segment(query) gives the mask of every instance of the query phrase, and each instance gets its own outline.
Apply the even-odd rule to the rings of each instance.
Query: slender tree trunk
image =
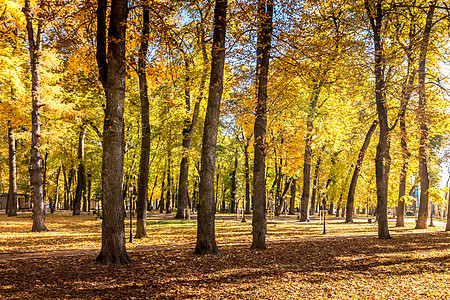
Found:
[[[192,119],[185,120],[185,126],[183,129],[183,137],[182,146],[186,153],[182,157],[180,165],[180,171],[178,187],[178,200],[177,213],[175,218],[180,219],[184,217],[183,215],[184,209],[188,209],[189,195],[188,197],[189,177],[189,160],[188,153],[191,148],[191,142],[197,125],[200,108],[201,103],[204,97],[203,93],[207,78],[207,65],[208,59],[206,49],[205,33],[203,29],[201,29],[200,40],[201,48],[203,56],[203,73],[201,79],[199,88],[200,92],[192,114]],[[186,88],[186,107],[189,112],[190,110],[190,92],[187,86]],[[189,81],[188,78],[186,83],[187,85]]]
[[[266,249],[266,235],[267,231],[266,210],[266,188],[265,167],[266,148],[267,112],[267,94],[268,76],[271,44],[273,28],[273,16],[274,0],[258,0],[258,23],[257,46],[256,82],[257,90],[257,95],[256,116],[254,126],[254,159],[253,182],[253,210],[252,229],[253,239],[251,249]]]
[[[291,190],[291,196],[289,210],[289,215],[295,215],[295,203],[296,191],[296,187],[297,179],[295,178],[292,179]]]
[[[226,17],[227,5],[227,0],[216,0],[214,12],[214,26],[213,42],[211,60],[211,70],[208,101],[204,127],[199,189],[199,200],[197,230],[197,241],[195,249],[195,254],[215,254],[219,252],[215,238],[215,215],[216,205],[214,195],[214,183],[215,161],[218,128],[218,124],[220,113],[220,105],[223,89],[223,82],[225,54]]]
[[[165,210],[166,208],[166,214],[169,214],[171,211],[171,201],[172,193],[171,189],[172,185],[171,180],[171,152],[169,149],[168,156],[168,162],[167,177],[166,196],[166,205]]]
[[[155,181],[152,188],[149,198],[149,202],[148,209],[150,209],[150,212],[153,208],[153,199],[152,201],[153,197],[154,191],[157,185],[158,178],[157,174],[155,180]],[[156,210],[158,206],[157,203],[158,200],[155,201],[155,207],[154,207]]]
[[[368,0],[365,0],[365,6],[370,21],[374,36],[375,62],[375,78],[376,82],[375,93],[377,111],[380,128],[379,139],[375,161],[376,175],[377,197],[378,229],[378,238],[383,239],[387,239],[391,238],[389,234],[387,208],[388,210],[388,185],[391,159],[389,154],[390,150],[390,143],[385,88],[383,49],[381,38],[381,32],[383,16],[382,5],[382,0],[377,0],[375,7],[376,12],[374,17]]]
[[[124,141],[124,121],[123,117],[124,109],[126,71],[125,48],[125,35],[128,10],[127,0],[112,0],[109,20],[108,39],[106,35],[106,23],[108,4],[106,0],[99,0],[97,11],[97,62],[101,80],[106,96],[106,103],[103,133],[102,188],[102,205],[103,209],[102,228],[102,248],[97,260],[104,264],[112,264],[121,265],[131,262],[126,251],[124,218],[125,214],[122,195],[123,177]]]
[[[35,232],[46,231],[44,215],[43,189],[42,174],[42,158],[40,152],[40,139],[41,135],[40,128],[40,110],[41,106],[40,97],[40,64],[41,46],[42,24],[41,17],[38,22],[36,33],[34,31],[33,24],[32,22],[34,17],[30,5],[30,0],[25,0],[23,12],[24,12],[26,19],[26,26],[28,38],[31,72],[32,121],[31,156],[32,191],[33,207],[33,220],[32,231]],[[42,5],[40,1],[38,5]]]
[[[88,178],[87,187],[87,208],[89,215],[91,212],[91,193],[92,181],[92,177],[90,173],[88,173],[87,178]]]
[[[141,143],[141,152],[139,168],[137,204],[137,222],[136,237],[138,240],[147,236],[146,226],[147,214],[148,182],[150,163],[150,132],[149,109],[148,88],[146,72],[146,58],[148,50],[150,25],[150,13],[148,5],[144,3],[143,8],[142,35],[139,52],[138,63],[139,91],[141,107],[141,124],[142,128]]]
[[[51,207],[51,213],[55,213],[53,212],[57,209],[59,202],[59,194],[60,180],[61,166],[59,166],[56,175],[56,182],[55,195],[55,199],[53,204]]]
[[[238,161],[237,150],[235,154],[234,168],[231,175],[231,204],[230,211],[231,213],[235,213],[236,211],[236,191],[237,187],[236,176],[238,164]]]
[[[8,217],[17,216],[17,177],[16,154],[16,142],[14,133],[15,129],[8,121],[8,133],[9,155],[9,184],[7,212]]]
[[[350,223],[353,222],[354,206],[354,199],[356,188],[357,183],[360,173],[361,168],[363,163],[364,157],[370,143],[371,138],[378,124],[378,120],[374,120],[366,135],[364,140],[363,145],[359,153],[355,168],[353,174],[351,181],[347,199],[346,210],[346,223]]]
[[[286,179],[286,180],[284,188],[282,192],[281,194],[280,192],[280,197],[279,206],[277,207],[277,211],[279,212],[280,215],[283,211],[284,206],[285,208],[285,198],[290,186],[292,182],[293,178],[292,177],[288,179]]]
[[[315,202],[318,192],[319,178],[319,174],[321,162],[321,156],[319,156],[316,163],[316,168],[315,168],[313,184],[313,189],[312,193],[310,209],[309,213],[310,215],[314,215],[315,213]],[[323,150],[325,150],[325,146],[324,145]]]
[[[447,195],[447,220],[446,227],[445,231],[450,231],[450,192],[448,192]]]
[[[244,152],[245,162],[244,166],[245,186],[245,213],[248,214],[250,213],[250,176],[249,157],[248,151],[249,143],[249,139],[246,139],[246,142],[244,146]]]
[[[164,212],[164,201],[165,183],[165,175],[166,173],[164,171],[162,178],[161,189],[159,205],[159,212],[162,213]]]
[[[400,126],[400,134],[402,153],[402,164],[400,174],[399,193],[399,197],[397,211],[396,227],[400,227],[404,226],[405,212],[405,202],[403,197],[406,193],[407,179],[409,160],[411,155],[408,149],[407,142],[406,122],[405,118],[407,105],[412,94],[415,75],[415,71],[411,70],[413,64],[413,60],[409,55],[408,60],[408,76],[406,82],[402,88],[401,99],[401,110],[399,114]]]
[[[85,141],[85,136],[86,128],[84,124],[80,127],[78,146],[78,162],[79,160],[77,175],[78,179],[77,183],[76,190],[73,207],[73,215],[80,215],[81,209],[82,200],[85,199],[86,182],[85,177],[84,155]]]
[[[420,48],[419,60],[418,77],[419,102],[417,111],[420,130],[419,151],[419,166],[420,188],[420,197],[418,219],[415,229],[423,229],[427,228],[428,207],[429,197],[428,191],[430,186],[427,159],[428,137],[429,131],[428,126],[429,118],[427,114],[427,99],[425,83],[426,73],[426,58],[431,30],[433,25],[433,18],[435,9],[436,1],[432,1],[427,15],[425,29],[424,27],[423,37]]]
[[[278,176],[277,177],[278,179],[276,183],[275,202],[275,208],[274,206],[275,212],[275,216],[279,216],[282,205],[281,204],[281,183],[283,179],[282,169],[283,161],[280,157],[280,160],[277,173]],[[275,167],[276,169],[278,168],[276,167]]]

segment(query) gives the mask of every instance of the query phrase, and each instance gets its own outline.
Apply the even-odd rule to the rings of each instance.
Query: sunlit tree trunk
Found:
[[[139,92],[141,108],[141,151],[139,167],[137,205],[137,217],[136,238],[140,239],[147,236],[146,226],[147,214],[148,184],[150,161],[150,132],[149,109],[148,88],[146,72],[146,58],[148,50],[150,25],[150,11],[148,5],[144,4],[143,9],[142,33],[138,59],[138,67],[137,71],[139,79]]]
[[[35,33],[33,25],[34,16],[31,10],[30,4],[30,0],[25,0],[23,9],[26,19],[26,26],[28,38],[31,72],[32,122],[31,139],[31,166],[33,210],[33,219],[32,232],[46,231],[44,215],[43,189],[42,174],[42,157],[40,151],[40,139],[41,135],[40,128],[41,124],[40,119],[40,109],[42,105],[40,101],[40,63],[41,47],[42,25],[42,20],[39,18]],[[42,4],[39,2],[39,6]]]
[[[236,200],[237,178],[236,174],[237,174],[238,161],[237,150],[235,154],[234,167],[231,176],[231,202],[230,211],[231,213],[235,213],[236,211]]]
[[[123,177],[124,142],[124,121],[123,117],[124,109],[126,73],[125,46],[125,35],[128,10],[127,0],[112,0],[110,6],[108,39],[106,33],[108,4],[106,0],[99,0],[97,11],[97,62],[101,80],[106,96],[106,103],[103,133],[102,188],[102,206],[103,210],[102,227],[102,247],[97,259],[100,263],[121,265],[131,262],[126,251],[124,218],[125,214],[122,195]]]
[[[8,134],[9,156],[9,179],[8,202],[7,213],[8,217],[17,216],[17,176],[16,155],[16,151],[15,128],[8,121]]]
[[[295,203],[296,191],[296,187],[297,179],[295,178],[292,179],[291,188],[291,196],[289,210],[289,215],[294,215],[295,213]]]
[[[391,238],[389,233],[388,224],[388,216],[387,212],[388,206],[388,185],[391,159],[390,156],[390,143],[388,121],[386,100],[385,91],[384,65],[383,54],[383,48],[381,38],[381,32],[383,17],[382,4],[382,0],[377,0],[375,7],[375,18],[373,15],[371,7],[368,0],[365,0],[365,6],[373,32],[373,36],[375,53],[375,98],[380,129],[379,132],[379,139],[375,161],[376,176],[377,196],[378,237],[381,239],[387,239]]]
[[[250,175],[249,156],[248,152],[249,142],[251,138],[251,137],[247,139],[246,139],[244,147],[244,153],[245,161],[244,166],[245,186],[245,212],[246,214],[250,213]]]
[[[227,0],[216,0],[214,12],[214,27],[211,61],[211,71],[207,109],[205,118],[202,148],[200,177],[199,188],[199,197],[197,231],[197,240],[195,250],[195,254],[215,254],[219,252],[215,238],[215,215],[216,205],[214,195],[214,178],[216,149],[219,117],[220,115],[220,105],[223,89],[223,81],[225,57],[226,14],[227,8]]]
[[[266,195],[265,160],[266,154],[267,106],[267,93],[268,75],[273,27],[273,20],[274,0],[258,0],[258,22],[257,45],[256,79],[257,95],[256,116],[254,126],[254,159],[253,182],[253,208],[252,231],[253,238],[251,248],[254,249],[266,249],[266,235],[267,231],[266,210]]]
[[[86,184],[85,173],[84,159],[85,147],[85,136],[86,128],[84,124],[83,124],[80,129],[78,145],[78,162],[79,160],[77,175],[78,178],[77,183],[76,190],[73,207],[73,215],[80,215],[81,211],[81,204],[85,197]]]
[[[429,120],[427,113],[427,99],[425,83],[426,71],[426,58],[431,30],[433,25],[433,18],[435,9],[436,1],[432,1],[429,9],[427,13],[426,24],[423,32],[423,36],[420,48],[419,60],[418,77],[419,102],[417,111],[420,130],[419,149],[419,166],[420,188],[420,197],[418,218],[415,229],[423,229],[427,228],[428,207],[429,197],[428,192],[430,183],[429,180],[429,176],[427,158],[428,157],[427,150],[429,141],[428,138],[429,130],[427,124]]]
[[[353,174],[350,185],[347,199],[346,210],[346,223],[349,223],[353,222],[354,206],[354,198],[356,189],[357,181],[359,177],[365,154],[370,143],[371,137],[377,126],[379,120],[375,120],[372,124],[367,133],[364,140],[363,145],[359,153],[355,168]]]

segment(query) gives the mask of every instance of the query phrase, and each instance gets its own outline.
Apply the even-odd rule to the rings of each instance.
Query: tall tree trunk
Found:
[[[266,148],[267,112],[267,90],[271,43],[273,28],[273,16],[274,0],[258,0],[258,22],[257,45],[256,81],[257,91],[257,95],[256,116],[254,126],[254,159],[253,182],[253,208],[252,231],[253,239],[251,249],[266,249],[266,235],[267,231],[266,210],[266,188],[265,167]]]
[[[245,186],[245,213],[248,214],[250,213],[250,174],[249,157],[248,150],[249,144],[251,137],[247,139],[246,139],[244,147],[244,153],[245,161],[244,166]]]
[[[237,176],[236,176],[238,164],[238,157],[237,152],[236,150],[235,157],[234,166],[231,177],[231,204],[230,211],[231,213],[235,213],[236,211],[236,194],[237,184],[236,180]]]
[[[403,197],[406,193],[407,177],[409,161],[411,154],[408,149],[407,142],[406,122],[405,118],[407,106],[412,93],[415,75],[415,71],[411,70],[413,65],[413,61],[412,57],[408,55],[408,75],[406,81],[402,87],[401,100],[401,107],[399,115],[400,125],[400,134],[402,154],[402,164],[400,173],[399,192],[399,197],[397,211],[396,227],[400,227],[404,226],[405,210],[405,202]]]
[[[92,177],[90,173],[88,173],[87,176],[87,210],[90,215],[91,212],[91,193],[92,181]]]
[[[429,119],[427,113],[427,99],[425,83],[426,71],[426,57],[428,49],[430,35],[433,24],[433,18],[435,9],[436,1],[432,1],[427,15],[425,28],[424,28],[422,41],[420,47],[418,77],[418,82],[419,100],[417,112],[420,130],[419,151],[419,166],[420,188],[420,197],[418,219],[415,229],[423,229],[427,228],[428,207],[429,197],[428,191],[429,189],[429,176],[427,160],[428,136],[429,131],[428,126]]]
[[[319,157],[317,159],[315,171],[314,173],[313,188],[310,207],[309,212],[310,215],[314,215],[315,213],[315,200],[318,195],[319,175],[320,168],[321,162],[321,157],[319,154]],[[322,150],[325,150],[325,146],[323,146]]]
[[[373,32],[375,55],[375,81],[376,79],[375,94],[377,111],[380,128],[379,139],[375,161],[376,175],[377,197],[378,229],[378,238],[383,239],[387,239],[391,238],[389,233],[388,224],[388,216],[387,212],[388,206],[388,185],[391,159],[389,154],[390,150],[390,144],[388,120],[386,99],[384,71],[385,66],[383,56],[384,58],[383,48],[381,38],[381,32],[383,16],[382,5],[382,0],[377,0],[375,10],[375,17],[373,17],[372,10],[368,0],[365,0],[365,6]]]
[[[171,180],[171,152],[169,149],[168,156],[168,162],[167,177],[166,196],[166,205],[165,210],[166,208],[166,212],[168,215],[171,211],[171,201],[172,193],[171,189],[172,185]]]
[[[446,227],[445,231],[450,231],[450,192],[448,192],[447,195],[447,220]]]
[[[51,207],[51,213],[55,213],[53,212],[57,209],[59,202],[59,194],[60,180],[61,166],[59,166],[56,175],[56,181],[55,194],[55,198],[52,206]]]
[[[376,128],[378,124],[378,120],[374,120],[365,137],[362,148],[360,150],[356,164],[351,181],[348,194],[346,208],[346,223],[350,223],[353,222],[354,206],[354,199],[356,188],[357,183],[360,173],[361,168],[363,163],[364,157],[370,143],[371,137]]]
[[[9,155],[9,183],[8,198],[7,213],[8,217],[17,216],[17,177],[16,154],[16,142],[14,133],[15,129],[8,121],[8,133]]]
[[[159,212],[162,213],[164,212],[164,201],[165,183],[165,177],[166,173],[164,171],[162,178],[161,189],[159,205]]]
[[[184,209],[188,209],[189,195],[188,197],[189,177],[189,161],[188,152],[191,148],[191,142],[197,125],[200,108],[201,103],[204,97],[204,90],[207,78],[207,65],[208,59],[206,49],[205,31],[201,28],[200,37],[200,42],[203,58],[203,72],[200,83],[200,88],[199,86],[200,93],[197,99],[197,102],[194,107],[191,120],[187,119],[185,121],[185,126],[183,129],[183,137],[182,146],[186,153],[182,157],[180,165],[180,170],[178,188],[178,200],[177,213],[175,218],[180,219],[184,217],[183,215]],[[185,96],[186,98],[186,107],[189,112],[190,110],[190,92],[187,86],[186,88]],[[189,82],[188,78],[186,80],[186,86]]]
[[[43,189],[42,176],[42,158],[40,152],[40,139],[41,135],[40,128],[40,108],[42,105],[40,101],[40,64],[41,46],[42,24],[42,19],[38,18],[37,30],[35,34],[32,22],[35,16],[33,14],[30,5],[30,0],[25,0],[23,12],[24,12],[26,19],[26,26],[28,37],[30,59],[31,73],[32,118],[31,158],[32,189],[33,209],[33,220],[32,231],[35,232],[46,231],[44,215]],[[39,2],[39,6],[41,6],[42,2]]]
[[[158,175],[156,175],[155,181],[152,188],[149,198],[149,202],[148,209],[151,211],[153,208],[153,204],[152,203],[154,202],[152,202],[154,191],[156,187],[158,179]],[[154,207],[156,210],[158,206],[157,204],[158,200],[155,201],[155,207]]]
[[[85,138],[86,126],[83,124],[80,128],[78,144],[78,162],[79,160],[77,175],[78,179],[76,189],[75,197],[73,207],[73,215],[80,215],[81,209],[82,200],[85,199],[86,182],[85,175],[84,157],[85,149],[84,151],[85,145]]]
[[[295,178],[292,179],[291,190],[291,196],[289,210],[289,215],[295,215],[295,203],[296,191],[296,187],[297,179]]]
[[[274,206],[275,212],[275,216],[279,216],[280,215],[281,205],[281,183],[283,179],[284,175],[283,177],[282,170],[283,160],[280,158],[277,174],[278,176],[277,175],[278,180],[276,182],[275,202],[275,208]],[[275,167],[276,169],[278,168],[276,167]]]
[[[42,173],[43,179],[42,183],[43,189],[43,198],[44,210],[44,214],[45,214],[47,210],[46,206],[47,190],[46,183],[47,185],[47,169],[48,155],[48,151],[47,149],[44,156],[43,165],[43,175]]]
[[[214,183],[215,161],[218,128],[218,124],[220,113],[220,105],[223,89],[223,83],[225,52],[226,18],[227,0],[216,0],[214,12],[214,29],[211,62],[211,73],[210,78],[208,102],[204,126],[203,144],[202,148],[200,178],[199,189],[199,200],[197,230],[197,241],[195,249],[195,253],[200,254],[214,254],[218,253],[218,249],[215,238],[215,215],[216,205],[214,195]]]
[[[293,178],[292,177],[287,179],[286,180],[285,185],[283,190],[280,194],[280,198],[278,206],[276,209],[278,211],[278,215],[280,215],[283,211],[284,206],[285,208],[285,197],[287,193],[292,182]]]
[[[144,4],[143,7],[142,33],[138,59],[138,67],[137,71],[139,79],[139,92],[141,107],[141,124],[142,128],[141,143],[141,153],[139,167],[137,205],[137,222],[136,237],[138,240],[147,236],[146,226],[147,214],[148,182],[150,163],[150,132],[149,109],[148,88],[146,72],[146,58],[148,50],[150,25],[150,13],[148,4]]]
[[[103,132],[102,189],[103,212],[102,225],[102,248],[97,260],[104,264],[113,264],[120,265],[131,262],[126,251],[124,218],[125,214],[122,193],[124,149],[124,121],[123,117],[124,109],[126,71],[125,48],[125,35],[128,10],[127,0],[112,0],[109,21],[108,39],[106,35],[106,21],[108,4],[106,0],[99,0],[97,11],[97,62],[101,80],[106,96],[106,105]]]

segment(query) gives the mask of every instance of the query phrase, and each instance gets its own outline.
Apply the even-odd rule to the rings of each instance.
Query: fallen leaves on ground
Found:
[[[101,265],[94,261],[94,256],[83,256],[5,261],[0,262],[0,277],[2,281],[0,288],[0,297],[15,299],[71,298],[76,299],[269,299],[450,299],[450,234],[443,232],[398,234],[392,240],[379,240],[373,237],[347,237],[275,242],[268,243],[269,249],[264,251],[250,251],[247,246],[223,246],[224,254],[216,256],[194,256],[192,249],[165,251],[137,252],[132,254],[133,263],[125,266]]]

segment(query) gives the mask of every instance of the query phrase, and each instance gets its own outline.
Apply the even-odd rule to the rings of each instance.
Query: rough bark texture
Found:
[[[429,120],[426,109],[427,105],[427,99],[425,83],[426,71],[426,57],[428,49],[429,40],[435,8],[436,1],[432,1],[428,12],[427,13],[426,24],[423,32],[423,36],[420,48],[419,60],[418,77],[419,102],[417,111],[420,130],[419,151],[419,166],[420,188],[420,197],[418,218],[417,220],[416,229],[423,229],[427,228],[428,207],[429,197],[428,191],[430,186],[427,159],[428,156],[427,151],[429,141],[428,138],[429,129],[427,124]]]
[[[107,0],[99,0],[97,11],[97,61],[102,82],[106,97],[105,117],[103,131],[102,192],[103,217],[102,222],[102,247],[97,259],[100,263],[122,265],[130,262],[126,249],[125,242],[124,219],[125,213],[122,195],[123,177],[124,131],[124,122],[123,117],[125,93],[126,66],[125,53],[125,33],[128,10],[127,5],[127,0],[112,0],[109,24],[108,39],[106,39],[106,26]],[[106,51],[106,40],[108,44],[108,51]]]
[[[296,187],[297,179],[295,178],[292,179],[291,188],[291,196],[289,210],[289,215],[295,215],[295,203],[296,191]]]
[[[214,14],[214,28],[211,61],[211,71],[207,109],[205,118],[201,162],[199,189],[198,222],[197,223],[197,240],[195,250],[195,254],[215,254],[219,252],[215,238],[215,212],[214,183],[215,161],[220,105],[223,89],[223,80],[225,56],[226,14],[227,8],[227,0],[217,0],[215,5]]]
[[[136,204],[137,210],[136,233],[135,237],[139,239],[143,238],[147,236],[146,226],[147,214],[148,184],[150,161],[150,130],[149,111],[148,88],[146,72],[146,59],[149,43],[148,39],[150,28],[149,6],[144,5],[143,10],[142,33],[138,59],[138,67],[137,71],[139,79],[139,92],[141,108],[141,151],[139,167],[137,203]]]
[[[31,144],[31,172],[32,190],[33,212],[33,220],[32,231],[35,232],[46,231],[47,229],[45,225],[43,195],[42,168],[42,157],[40,151],[40,139],[41,135],[40,130],[40,107],[42,106],[40,100],[40,64],[41,46],[42,24],[41,20],[38,21],[36,35],[34,31],[33,26],[33,16],[32,14],[29,0],[25,0],[23,12],[24,12],[26,19],[26,27],[28,36],[29,52],[30,56],[31,76],[32,117]]]
[[[378,238],[383,239],[389,239],[390,237],[388,226],[388,216],[387,212],[388,204],[388,184],[391,160],[390,155],[390,145],[388,121],[386,100],[385,93],[385,86],[383,52],[381,37],[381,32],[383,16],[382,5],[382,0],[377,0],[375,7],[375,18],[373,15],[371,7],[368,0],[365,3],[366,10],[370,21],[374,36],[375,62],[375,97],[380,130],[375,161],[377,194]]]
[[[257,46],[257,56],[256,73],[257,95],[256,116],[254,126],[254,159],[253,182],[253,208],[252,231],[253,238],[251,248],[254,249],[266,249],[266,235],[267,231],[266,210],[266,190],[265,167],[266,145],[267,115],[267,93],[268,75],[272,34],[273,28],[273,12],[274,0],[258,0],[258,23]]]
[[[370,143],[371,137],[377,126],[379,120],[374,120],[365,137],[363,144],[359,153],[355,168],[352,177],[350,185],[347,199],[346,210],[346,223],[350,223],[353,222],[354,206],[354,199],[356,188],[357,183],[360,173],[361,168],[363,163],[364,157]]]
[[[10,217],[17,216],[17,179],[16,156],[16,146],[15,133],[14,135],[15,128],[11,126],[8,121],[8,133],[9,155],[9,179],[8,202],[8,210],[7,214],[9,218]]]
[[[84,124],[80,129],[78,147],[78,160],[79,162],[77,174],[78,179],[77,184],[75,196],[73,206],[73,215],[80,215],[81,211],[81,206],[82,202],[85,198],[86,186],[85,171],[84,160],[85,136],[86,128]]]

